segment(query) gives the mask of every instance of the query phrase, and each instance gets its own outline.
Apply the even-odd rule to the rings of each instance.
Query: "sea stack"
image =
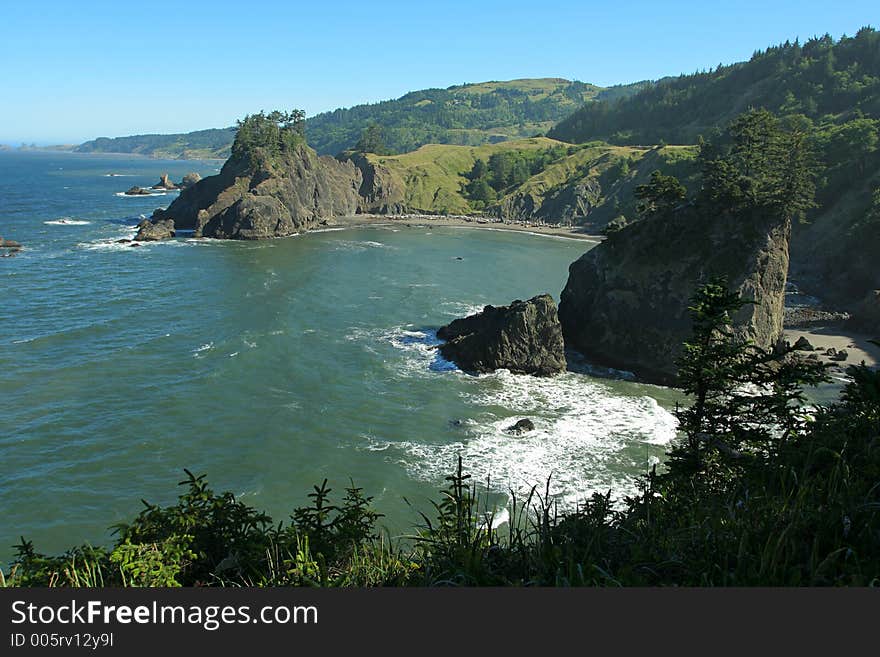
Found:
[[[167,173],[163,173],[160,177],[160,179],[157,183],[152,186],[152,189],[157,190],[173,190],[178,189],[178,186],[169,179],[169,175]]]
[[[439,347],[443,357],[454,362],[462,369],[469,372],[486,373],[505,368],[512,372],[548,376],[565,371],[566,363],[562,333],[555,302],[549,294],[543,294],[526,301],[517,300],[508,306],[486,306],[482,312],[454,321],[440,329],[437,334],[440,339],[447,341]]]
[[[771,348],[782,334],[785,288],[789,259],[790,222],[758,212],[734,220],[726,214],[708,215],[689,209],[662,220],[647,219],[624,227],[573,263],[569,269],[569,278],[561,296],[559,314],[566,345],[601,364],[634,372],[641,379],[667,384],[676,382],[676,361],[693,327],[688,308],[696,288],[714,276],[726,276],[728,286],[748,302],[733,320],[739,335],[762,347]]]

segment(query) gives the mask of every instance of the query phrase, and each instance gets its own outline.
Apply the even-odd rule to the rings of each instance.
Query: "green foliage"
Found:
[[[704,135],[752,107],[763,107],[781,116],[799,114],[815,121],[846,122],[856,110],[869,118],[880,119],[880,33],[867,27],[858,31],[855,37],[843,37],[836,42],[828,35],[813,38],[802,44],[798,40],[756,52],[749,61],[663,80],[623,99],[588,103],[549,132],[548,137],[573,142],[586,142],[597,138],[623,144],[654,144],[664,140],[670,143],[695,143],[699,135]]]
[[[715,278],[699,288],[692,300],[693,331],[691,340],[685,343],[679,362],[678,379],[683,391],[694,399],[691,405],[676,412],[680,430],[687,436],[687,443],[671,452],[670,470],[683,467],[693,472],[703,467],[708,453],[720,450],[735,459],[762,458],[777,451],[805,424],[803,385],[816,385],[827,379],[820,361],[800,358],[791,348],[762,349],[753,345],[733,328],[735,316],[746,303],[727,289],[725,279]]]
[[[166,539],[160,544],[134,544],[127,538],[115,547],[109,556],[109,561],[118,568],[123,586],[134,587],[174,587],[181,586],[180,576],[199,555],[188,548],[194,538],[188,535],[178,536],[174,535]]]
[[[537,79],[464,85],[441,89],[429,89],[411,92],[397,99],[326,112],[310,118],[307,123],[309,143],[321,154],[336,154],[353,147],[370,125],[382,125],[384,146],[390,154],[410,152],[426,144],[478,145],[525,137],[545,131],[583,103],[596,96],[600,89],[588,84],[557,79]]]
[[[382,126],[385,152],[392,153],[410,152],[427,143],[481,145],[543,133],[582,104],[594,98],[626,97],[645,85],[625,85],[604,90],[589,84],[558,79],[527,79],[504,82],[490,82],[411,92],[397,99],[321,113],[305,121],[309,144],[320,154],[334,155],[353,148],[371,124]],[[75,149],[81,152],[128,152],[161,157],[227,157],[236,131],[232,128],[170,135],[142,135],[112,139],[100,138],[81,145]]]
[[[157,546],[181,553],[175,560],[181,568],[173,576],[182,578],[180,582],[186,585],[209,582],[216,574],[233,575],[245,574],[254,563],[255,556],[263,553],[268,545],[267,529],[271,523],[271,518],[239,501],[229,492],[218,495],[208,487],[205,475],[196,476],[186,470],[187,479],[179,483],[186,489],[174,506],[162,507],[143,501],[145,507],[132,523],[116,525],[120,545]]]
[[[664,175],[658,170],[654,170],[651,175],[650,181],[646,184],[637,186],[634,193],[639,202],[637,210],[642,218],[666,216],[676,209],[687,197],[687,190],[676,177]]]
[[[809,142],[803,132],[783,130],[779,120],[767,110],[750,110],[734,119],[720,137],[702,145],[700,154],[703,187],[700,200],[712,210],[736,214],[763,208],[788,221],[796,218],[803,219],[807,210],[814,206],[816,165]]]
[[[295,109],[290,112],[273,111],[268,114],[264,112],[247,116],[238,122],[236,134],[231,151],[233,159],[245,160],[253,163],[260,158],[272,158],[284,153],[290,152],[305,143],[305,113],[301,110]]]
[[[376,124],[370,124],[363,132],[354,149],[362,153],[373,153],[379,155],[388,154],[384,141],[382,128]]]
[[[157,134],[139,135],[113,138],[101,137],[77,146],[74,151],[85,153],[131,153],[160,158],[177,159],[217,158],[225,159],[229,156],[235,135],[235,128],[228,128],[202,130],[183,134],[175,134],[161,135]]]
[[[624,215],[620,214],[613,219],[604,227],[603,232],[606,236],[616,233],[628,225],[628,220]]]
[[[524,183],[532,176],[545,170],[547,166],[566,157],[568,152],[565,146],[553,146],[543,149],[508,149],[492,152],[487,161],[479,158],[475,161],[471,170],[465,176],[469,181],[465,186],[464,191],[468,198],[484,207],[495,201],[497,197]]]

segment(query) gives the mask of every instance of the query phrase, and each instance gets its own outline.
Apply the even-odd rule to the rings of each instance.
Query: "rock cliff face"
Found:
[[[369,161],[367,157],[359,153],[350,153],[346,159],[356,166],[361,173],[361,183],[358,191],[360,198],[358,211],[362,213],[391,214],[402,214],[408,211],[405,199],[405,184],[398,179],[384,166]]]
[[[302,145],[291,152],[274,158],[260,157],[249,160],[230,158],[224,165],[219,174],[202,179],[183,191],[167,209],[154,211],[153,222],[172,219],[176,228],[194,230],[196,236],[247,240],[286,236],[311,228],[327,217],[352,215],[359,209],[362,174],[352,162],[340,162],[330,157],[318,157],[312,149]]]
[[[696,287],[714,275],[726,275],[729,287],[755,303],[745,305],[733,322],[739,332],[760,346],[770,348],[781,334],[789,253],[790,224],[768,216],[734,220],[726,216],[701,216],[692,207],[668,219],[640,221],[619,231],[569,266],[569,279],[562,293],[559,314],[566,345],[603,364],[633,371],[644,379],[665,383],[675,382],[675,363],[683,342],[692,333],[688,306]]]
[[[867,332],[871,335],[880,336],[880,290],[871,290],[864,298],[855,311],[850,322],[852,326],[860,330]]]
[[[454,362],[463,370],[481,373],[491,372],[497,369],[507,369],[513,372],[546,376],[565,371],[566,367],[563,339],[555,302],[546,293],[526,301],[515,300],[510,306],[493,307],[487,305],[482,312],[462,319],[458,319],[440,329],[437,336],[447,342],[440,346],[441,355]]]
[[[539,197],[530,192],[517,191],[503,199],[499,207],[499,214],[504,220],[523,221],[539,220],[547,223],[555,223],[572,224],[587,217],[602,196],[601,185],[597,179],[587,179],[575,180],[551,192],[544,197]]]

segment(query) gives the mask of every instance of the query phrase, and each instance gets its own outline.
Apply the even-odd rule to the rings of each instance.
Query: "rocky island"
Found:
[[[566,365],[562,332],[558,317],[556,304],[550,294],[542,294],[526,301],[516,300],[508,306],[495,307],[490,305],[477,314],[456,320],[438,330],[437,337],[447,341],[438,348],[445,359],[455,362],[462,370],[479,373],[492,372],[499,369],[506,369],[512,372],[548,376],[565,371]]]

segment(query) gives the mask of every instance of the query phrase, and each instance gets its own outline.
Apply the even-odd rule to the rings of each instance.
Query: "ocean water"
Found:
[[[188,171],[213,174],[220,164],[49,153],[0,153],[0,235],[25,244],[18,257],[0,259],[0,563],[8,560],[20,535],[34,540],[38,550],[53,552],[81,542],[109,543],[108,526],[133,517],[141,501],[172,503],[185,468],[207,475],[214,488],[231,491],[280,520],[305,501],[312,485],[326,478],[337,492],[353,481],[370,495],[392,533],[410,527],[462,455],[466,469],[504,506],[508,489],[522,491],[550,480],[550,491],[568,509],[595,491],[633,492],[635,478],[660,459],[675,434],[673,391],[612,376],[592,376],[583,368],[549,380],[502,373],[468,376],[437,356],[435,331],[442,324],[483,307],[550,291],[558,300],[570,263],[592,245],[583,241],[465,228],[409,228],[399,225],[327,231],[256,243],[179,239],[132,248],[116,241],[133,236],[135,223],[174,196],[120,197],[132,185],[149,186],[167,171],[175,181]],[[503,430],[523,416],[535,421],[536,431],[516,438]]]

